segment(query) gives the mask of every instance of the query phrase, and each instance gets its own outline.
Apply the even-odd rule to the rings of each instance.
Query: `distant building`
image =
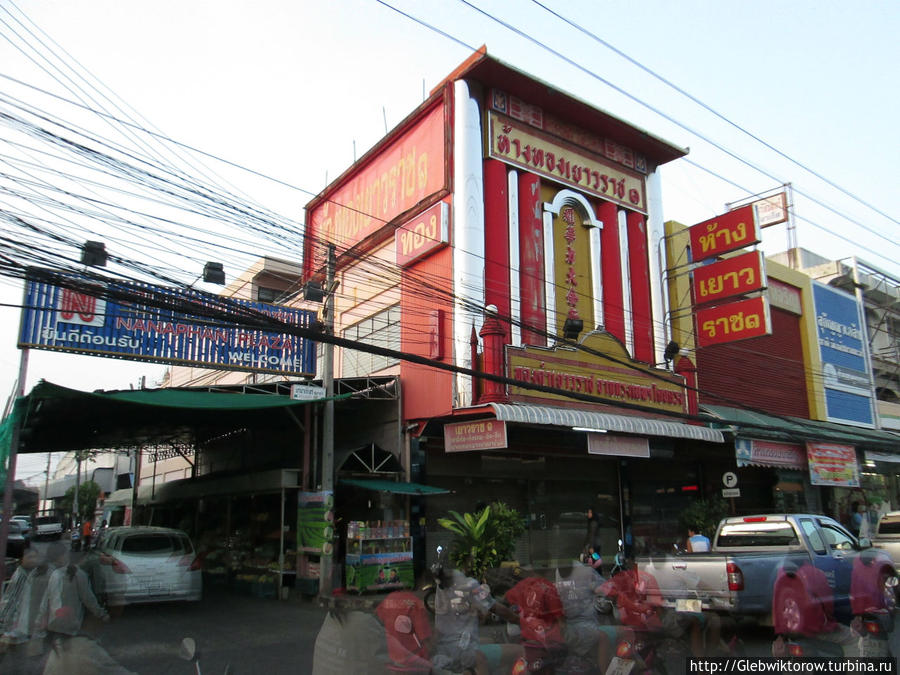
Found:
[[[830,260],[805,249],[800,248],[773,255],[771,259],[793,267],[817,280],[853,293],[858,291],[864,304],[871,362],[881,428],[900,430],[900,338],[900,279],[868,263],[855,258]]]

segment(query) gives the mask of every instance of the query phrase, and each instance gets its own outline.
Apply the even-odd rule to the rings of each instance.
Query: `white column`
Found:
[[[656,363],[662,363],[668,337],[666,328],[667,304],[667,296],[663,283],[663,275],[665,268],[663,260],[665,253],[663,246],[665,230],[663,218],[661,180],[658,169],[647,177],[648,216],[646,220],[647,226],[648,249],[651,301],[651,311]]]
[[[625,334],[625,344],[630,356],[634,357],[634,330],[632,304],[632,295],[629,253],[629,244],[626,212],[620,209],[617,213],[618,220],[620,251],[623,292],[622,296]]]
[[[521,319],[520,259],[518,196],[518,172],[514,170],[509,170],[508,175],[509,248],[510,300],[511,334],[511,344],[518,346],[522,344],[520,323]]]
[[[556,314],[556,293],[555,270],[555,254],[553,236],[553,213],[546,209],[546,203],[543,215],[544,261],[546,315],[546,331],[550,342],[555,341],[559,331]]]
[[[454,185],[452,222],[453,268],[453,291],[455,299],[453,322],[453,363],[458,366],[471,368],[470,339],[473,322],[477,332],[483,320],[482,311],[484,304],[484,197],[481,120],[478,102],[466,81],[460,79],[454,83]],[[454,381],[454,406],[459,407],[470,406],[473,401],[472,377],[465,375],[456,375]]]

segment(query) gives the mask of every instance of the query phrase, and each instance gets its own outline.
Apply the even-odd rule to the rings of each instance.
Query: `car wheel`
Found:
[[[780,622],[786,633],[791,634],[799,633],[802,627],[802,617],[803,599],[800,593],[796,589],[788,588],[780,592],[776,608],[777,615],[776,620],[776,625]]]

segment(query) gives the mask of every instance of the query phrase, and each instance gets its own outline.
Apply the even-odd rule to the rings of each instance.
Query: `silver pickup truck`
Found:
[[[879,520],[872,538],[872,545],[878,548],[884,549],[891,557],[896,564],[900,564],[900,530],[900,511],[894,511],[883,514]]]
[[[695,611],[706,610],[765,618],[771,616],[776,588],[787,577],[794,581],[805,576],[794,573],[806,563],[822,572],[830,590],[837,619],[849,619],[852,613],[850,599],[851,581],[857,561],[863,555],[867,565],[875,563],[883,594],[893,596],[895,587],[886,581],[897,575],[893,562],[885,552],[872,548],[868,539],[858,540],[836,521],[825,516],[808,514],[735,516],[721,520],[709,552],[674,554],[636,558],[636,563],[641,571],[651,574],[656,581],[664,604],[679,611]]]

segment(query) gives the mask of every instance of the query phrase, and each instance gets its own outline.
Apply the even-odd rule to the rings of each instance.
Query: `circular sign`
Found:
[[[722,482],[726,488],[732,488],[737,487],[738,479],[737,475],[733,472],[725,472],[722,477]]]

